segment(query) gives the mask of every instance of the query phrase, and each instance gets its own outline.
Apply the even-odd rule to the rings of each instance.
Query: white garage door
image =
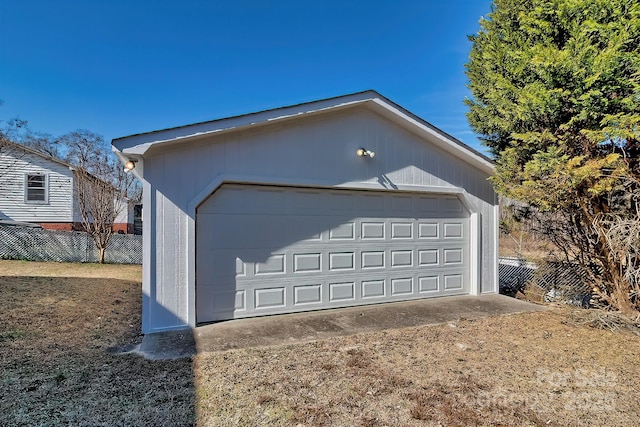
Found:
[[[469,293],[469,213],[455,196],[430,196],[408,193],[311,189],[224,184],[197,209],[196,230],[196,277],[197,319],[199,323],[227,319],[422,298]]]

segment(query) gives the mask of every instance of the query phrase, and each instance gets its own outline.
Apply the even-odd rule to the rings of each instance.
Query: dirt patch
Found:
[[[406,328],[323,340],[302,344],[201,354],[191,359],[152,362],[135,355],[113,355],[108,348],[139,343],[141,290],[139,267],[89,265],[0,261],[0,369],[3,375],[0,391],[0,425],[108,425],[295,426],[547,425],[640,425],[640,338],[624,327],[615,332],[591,327],[573,309],[557,308],[543,312],[454,322],[444,325]]]

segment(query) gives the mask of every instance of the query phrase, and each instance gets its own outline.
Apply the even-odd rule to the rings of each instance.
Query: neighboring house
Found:
[[[143,181],[143,256],[143,333],[188,327],[219,320],[464,294],[476,295],[498,293],[498,201],[488,177],[494,172],[491,160],[372,90],[344,96],[245,115],[114,139],[112,144],[123,162],[133,161],[135,174]]]
[[[71,231],[82,230],[82,220],[78,205],[75,199],[73,166],[63,161],[24,146],[3,140],[0,149],[0,220],[13,222],[38,224],[46,229]],[[133,204],[128,209],[124,209],[118,216],[114,225],[114,232],[133,233]]]

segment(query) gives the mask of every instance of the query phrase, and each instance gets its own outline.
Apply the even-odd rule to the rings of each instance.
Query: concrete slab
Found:
[[[185,330],[151,334],[145,336],[142,343],[134,351],[150,359],[168,359],[191,356],[197,353],[223,351],[232,349],[271,346],[311,341],[339,336],[415,326],[440,324],[463,319],[475,319],[484,317],[546,310],[545,307],[501,295],[484,295],[482,296],[463,296],[436,298],[329,310],[226,321],[197,327],[193,331]]]

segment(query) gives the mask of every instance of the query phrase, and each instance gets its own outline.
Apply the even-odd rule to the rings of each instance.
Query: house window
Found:
[[[47,176],[43,174],[27,174],[25,180],[25,200],[28,202],[35,202],[46,203],[48,202],[47,187]]]

